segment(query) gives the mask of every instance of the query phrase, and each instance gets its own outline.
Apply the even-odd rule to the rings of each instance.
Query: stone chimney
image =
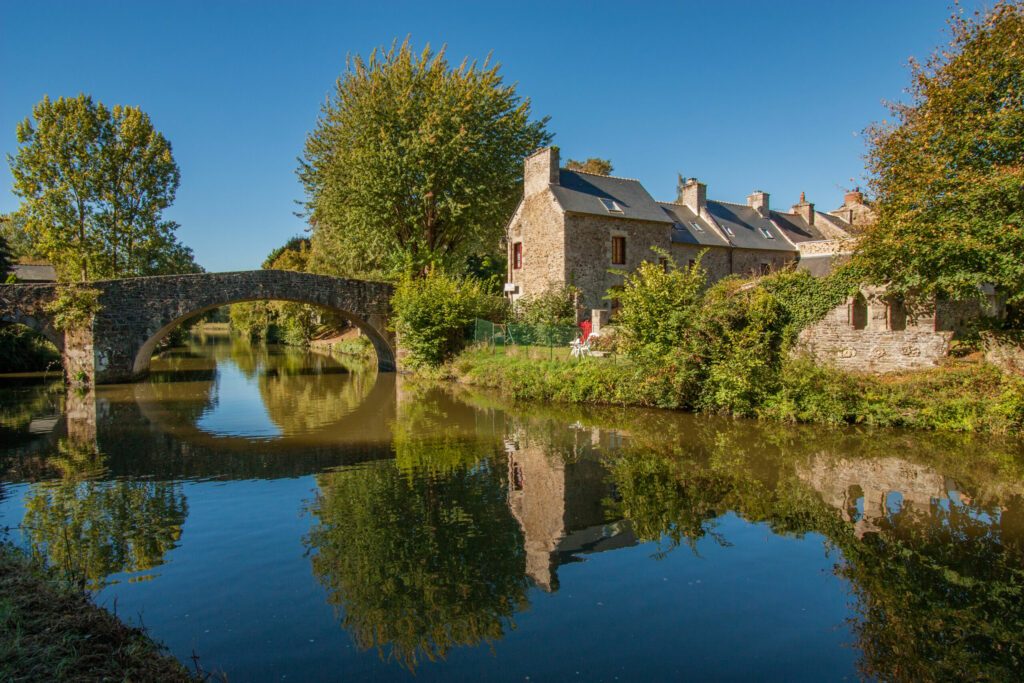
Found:
[[[806,201],[805,193],[801,191],[800,200],[797,204],[792,206],[792,212],[800,216],[810,225],[814,224],[815,211],[814,210],[814,204]]]
[[[697,178],[688,178],[681,186],[679,192],[679,202],[684,205],[699,216],[706,208],[706,201],[707,188],[706,184],[698,182]]]
[[[854,189],[854,190],[846,192],[844,196],[844,206],[857,205],[864,205],[864,194],[858,189]]]
[[[559,185],[559,147],[550,147],[539,150],[524,160],[524,196],[532,195],[547,189],[551,184]]]
[[[747,197],[747,202],[748,206],[756,210],[763,217],[768,217],[769,213],[769,194],[760,190],[755,190],[752,194]]]

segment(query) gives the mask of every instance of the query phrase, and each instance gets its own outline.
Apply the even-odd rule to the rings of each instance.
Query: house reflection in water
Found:
[[[606,521],[605,501],[615,494],[598,456],[601,447],[614,446],[618,436],[614,431],[572,428],[568,448],[552,448],[550,443],[531,442],[526,433],[515,430],[505,443],[508,457],[509,508],[523,530],[528,575],[537,586],[550,593],[558,589],[558,566],[582,560],[579,556],[636,545],[637,541],[627,520]]]

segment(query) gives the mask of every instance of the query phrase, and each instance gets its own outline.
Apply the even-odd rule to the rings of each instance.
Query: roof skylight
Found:
[[[768,239],[775,239],[774,235],[769,229],[762,227],[760,230],[763,236]]]
[[[704,232],[704,230],[699,224],[699,223],[691,221],[690,224],[694,230],[698,231],[699,232]]]
[[[603,197],[599,197],[599,200],[606,210],[611,213],[623,213],[623,209],[621,207],[617,202],[612,199]]]
[[[731,236],[735,236],[735,234],[733,230],[730,226],[726,225],[722,226],[727,235]]]

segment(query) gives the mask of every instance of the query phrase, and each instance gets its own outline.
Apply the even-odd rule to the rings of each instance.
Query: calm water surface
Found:
[[[55,565],[84,576],[99,602],[147,628],[183,661],[198,653],[205,668],[226,671],[231,681],[312,680],[697,680],[1015,679],[1024,663],[1024,461],[1021,442],[897,432],[842,431],[730,422],[665,412],[508,405],[489,395],[421,385],[314,354],[221,340],[165,353],[148,383],[99,388],[94,395],[65,397],[60,387],[0,385],[0,524],[14,540]]]

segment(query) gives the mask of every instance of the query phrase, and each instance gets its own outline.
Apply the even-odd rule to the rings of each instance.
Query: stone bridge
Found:
[[[72,383],[87,381],[98,384],[126,382],[142,378],[148,373],[151,356],[159,341],[180,324],[204,312],[233,303],[261,300],[279,300],[316,305],[336,311],[363,331],[374,346],[380,371],[395,370],[395,347],[393,334],[387,330],[393,287],[388,284],[277,270],[258,270],[227,273],[208,273],[121,279],[91,282],[89,286],[100,291],[100,309],[89,328],[59,331],[43,306],[53,300],[60,285],[52,284],[0,285],[0,324],[22,324],[40,333],[56,345],[64,359],[65,374]]]

